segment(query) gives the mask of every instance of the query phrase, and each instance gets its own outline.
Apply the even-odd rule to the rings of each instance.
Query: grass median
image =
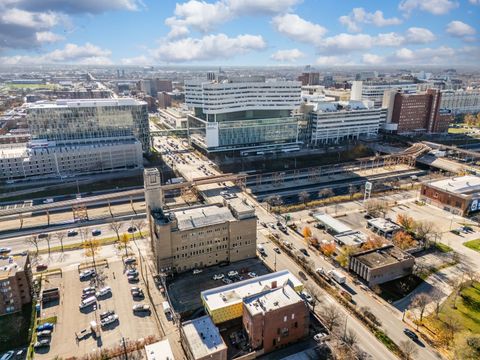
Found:
[[[466,241],[468,242],[463,243],[463,245],[469,248],[478,252],[480,252],[480,239],[475,239],[477,240]]]

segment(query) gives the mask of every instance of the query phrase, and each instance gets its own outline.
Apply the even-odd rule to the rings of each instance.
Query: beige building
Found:
[[[162,191],[158,169],[146,169],[144,177],[145,181],[145,195],[147,206],[147,214],[149,221],[152,245],[158,271],[165,271],[182,272],[197,268],[209,266],[224,262],[234,262],[256,256],[256,217],[254,208],[237,198],[221,204],[207,206],[193,207],[167,212],[163,210]]]
[[[32,276],[31,267],[28,254],[27,256],[14,256],[4,257],[0,259],[0,316],[3,315],[20,311],[22,306],[31,302],[31,291]]]
[[[205,316],[184,322],[180,328],[181,342],[189,360],[227,360],[227,347],[220,334],[218,329],[207,314]]]

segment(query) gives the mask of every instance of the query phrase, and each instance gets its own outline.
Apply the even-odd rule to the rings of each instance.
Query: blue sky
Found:
[[[480,0],[390,0],[386,1],[304,0],[106,0],[0,0],[0,64],[6,65],[51,63],[55,64],[184,65],[298,65],[310,64],[316,66],[365,65],[478,65],[480,56]]]

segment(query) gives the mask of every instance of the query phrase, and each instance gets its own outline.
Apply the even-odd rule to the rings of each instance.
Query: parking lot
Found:
[[[233,270],[238,272],[241,277],[248,278],[248,272],[253,272],[259,276],[269,273],[269,271],[258,258],[244,260],[227,266],[215,266],[204,269],[201,273],[193,275],[191,271],[176,276],[174,280],[168,283],[168,288],[169,294],[173,307],[178,313],[183,314],[194,311],[202,307],[200,296],[201,291],[225,285],[222,279],[213,280],[213,275],[223,274],[226,278],[228,272]],[[237,277],[235,281],[239,281]]]
[[[130,283],[127,279],[123,262],[119,259],[111,262],[106,266],[98,266],[98,280],[97,290],[108,285],[111,289],[111,293],[97,297],[97,303],[80,310],[79,306],[84,288],[95,284],[89,280],[79,281],[79,269],[74,265],[64,271],[61,279],[55,278],[55,285],[60,288],[60,303],[41,310],[42,319],[57,315],[57,323],[52,335],[50,347],[43,348],[38,350],[35,357],[41,359],[50,359],[56,356],[65,357],[73,354],[78,355],[87,354],[105,348],[109,348],[119,345],[122,337],[126,340],[134,340],[152,335],[158,335],[159,333],[154,317],[150,312],[140,312],[134,314],[133,309],[134,304],[149,304],[147,293],[141,275],[138,282]],[[100,314],[113,310],[119,319],[106,326],[101,327]],[[98,336],[88,335],[79,340],[76,335],[85,329],[90,333],[90,324],[94,320],[99,326]],[[145,299],[138,298],[133,299],[130,291],[133,286],[142,288],[145,294]]]

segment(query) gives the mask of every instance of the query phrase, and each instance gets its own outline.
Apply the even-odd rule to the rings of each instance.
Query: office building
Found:
[[[32,297],[32,274],[30,261],[28,255],[21,255],[17,256],[0,257],[0,316],[3,315],[21,311],[23,305],[31,303]]]
[[[472,175],[456,177],[424,183],[422,183],[420,194],[420,199],[425,202],[433,205],[457,215],[466,216],[476,214],[480,209],[480,177]]]
[[[187,360],[227,360],[227,347],[220,334],[219,330],[208,315],[188,321],[182,323],[180,329],[180,335],[182,344],[187,356]]]
[[[243,300],[253,295],[258,294],[270,289],[274,289],[281,286],[289,286],[297,292],[303,291],[303,283],[288,270],[280,271],[240,281],[208,290],[202,291],[200,295],[207,314],[209,314],[215,324],[223,323],[232,320],[242,318],[244,309]]]
[[[145,192],[147,207],[147,213],[150,225],[152,246],[158,270],[165,271],[180,272],[213,265],[224,262],[234,262],[256,256],[256,234],[257,220],[254,208],[237,198],[230,201],[224,206],[213,205],[189,208],[167,212],[163,212],[162,193],[158,169],[145,169]]]
[[[392,245],[387,245],[380,248],[369,250],[349,255],[349,270],[354,273],[367,282],[369,286],[373,286],[404,277],[412,273],[415,262],[415,258],[411,255]]]
[[[383,102],[383,107],[387,109],[387,117],[384,130],[399,133],[425,132],[432,133],[444,132],[448,131],[449,124],[453,121],[453,115],[451,111],[441,108],[441,99],[443,95],[440,91],[432,89],[428,89],[424,94],[406,94],[393,90],[385,91]]]
[[[305,72],[299,76],[297,80],[300,81],[302,86],[309,85],[320,85],[320,74],[317,72]]]
[[[286,145],[299,144],[299,120],[300,116],[292,115],[293,111],[298,109],[301,103],[301,83],[294,81],[266,81],[262,76],[251,77],[231,78],[222,82],[185,81],[185,104],[194,110],[194,114],[188,117],[190,132],[190,138],[193,144],[208,152],[215,152],[239,150],[257,148],[281,148]]]
[[[315,146],[319,145],[336,144],[340,143],[344,141],[353,140],[363,137],[375,137],[378,133],[381,123],[385,122],[386,110],[378,108],[368,108],[363,102],[357,101],[351,101],[347,102],[321,102],[316,104],[313,111],[308,114],[309,118],[309,129],[311,129],[310,139],[310,143]]]
[[[446,90],[442,92],[440,104],[440,108],[445,109],[451,110],[455,114],[463,114],[470,113],[475,114],[480,112],[480,90]]]
[[[309,310],[305,301],[288,285],[279,285],[279,286],[245,298],[243,300],[243,325],[249,338],[249,344],[253,350],[263,350],[263,353],[267,353],[296,342],[306,337],[309,332]]]
[[[403,93],[411,94],[416,93],[417,89],[417,85],[414,83],[406,81],[394,81],[390,82],[382,81],[353,81],[351,91],[351,100],[361,101],[364,100],[368,100],[373,101],[375,107],[380,107],[382,104],[384,93],[387,90],[397,90]]]
[[[169,93],[165,92],[158,92],[158,96],[157,94],[158,100],[158,108],[161,109],[165,109],[172,106],[172,97]]]
[[[171,80],[166,80],[155,78],[157,79],[144,79],[139,82],[139,87],[141,91],[148,95],[153,97],[157,97],[157,93],[162,92],[171,92],[173,89]]]

